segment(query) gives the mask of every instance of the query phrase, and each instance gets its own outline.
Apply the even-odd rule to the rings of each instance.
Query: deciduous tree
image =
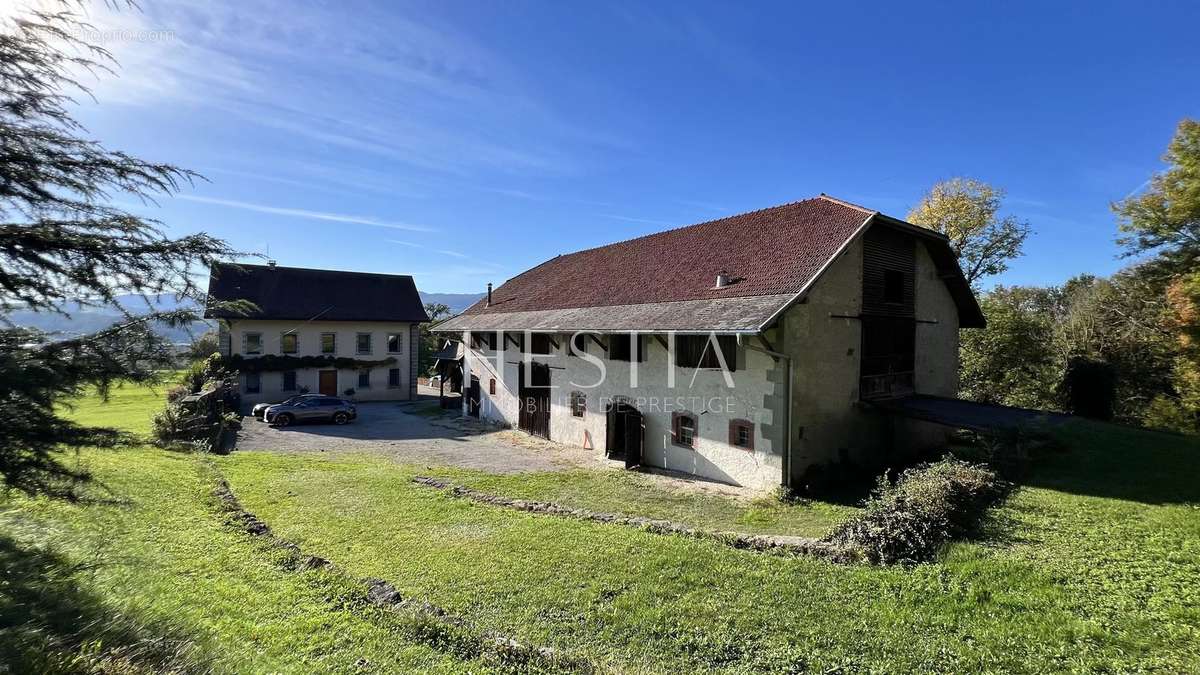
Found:
[[[1014,217],[999,215],[1004,192],[983,182],[968,178],[954,178],[936,184],[907,217],[909,222],[931,228],[948,236],[969,283],[976,288],[980,279],[1001,273],[1007,269],[1009,261],[1021,255],[1022,246],[1030,231],[1030,225]]]

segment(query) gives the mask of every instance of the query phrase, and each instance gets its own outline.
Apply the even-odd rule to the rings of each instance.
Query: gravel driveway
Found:
[[[574,467],[603,465],[605,461],[594,452],[533,439],[519,432],[493,429],[448,412],[441,415],[436,401],[424,400],[410,403],[382,402],[357,403],[358,419],[346,425],[318,424],[298,424],[283,428],[275,428],[249,417],[245,418],[234,449],[304,453],[352,453],[371,452],[389,456],[402,463],[426,466],[455,466],[497,473],[508,473],[561,470]]]

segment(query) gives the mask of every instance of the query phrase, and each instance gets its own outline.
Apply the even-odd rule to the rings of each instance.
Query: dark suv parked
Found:
[[[340,398],[325,396],[310,396],[298,400],[272,406],[266,409],[264,418],[267,423],[278,426],[286,426],[303,421],[330,421],[336,424],[345,424],[357,417],[356,407],[352,403]]]

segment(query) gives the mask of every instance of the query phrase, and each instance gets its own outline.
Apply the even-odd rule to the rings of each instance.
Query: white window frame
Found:
[[[299,353],[300,346],[298,333],[294,331],[285,331],[280,334],[280,354],[295,354]],[[287,351],[284,346],[285,338],[291,335],[295,341],[295,348],[291,351]]]
[[[373,352],[373,334],[369,332],[357,332],[355,338],[355,355],[371,355]],[[367,340],[367,347],[365,351],[362,350],[360,340],[365,336]]]
[[[320,344],[319,342],[320,353],[324,355],[335,355],[337,352],[337,332],[322,332],[320,335]],[[332,337],[332,349],[329,351],[325,351],[324,346],[325,342],[324,338],[327,336]]]
[[[388,354],[399,354],[403,353],[403,333],[386,333],[386,348]],[[393,338],[395,338],[397,346],[396,350],[392,350],[391,343]]]
[[[242,333],[243,343],[243,354],[248,355],[262,355],[265,351],[265,346],[263,340],[262,333],[254,331],[247,331]],[[251,335],[257,339],[258,345],[258,349],[255,351],[250,351],[249,347]]]

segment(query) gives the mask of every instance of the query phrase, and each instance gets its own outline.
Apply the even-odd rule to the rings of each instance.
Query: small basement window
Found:
[[[754,446],[754,428],[752,423],[747,420],[739,419],[735,419],[730,422],[729,442],[732,446],[749,450],[753,450]]]
[[[673,443],[680,446],[691,448],[695,448],[695,441],[698,425],[696,416],[689,413],[674,413],[672,419]]]
[[[570,394],[570,405],[572,416],[581,418],[585,416],[586,408],[586,394],[577,391]]]
[[[900,304],[904,302],[904,290],[905,276],[903,272],[896,270],[884,270],[883,298],[884,302],[892,304]]]

